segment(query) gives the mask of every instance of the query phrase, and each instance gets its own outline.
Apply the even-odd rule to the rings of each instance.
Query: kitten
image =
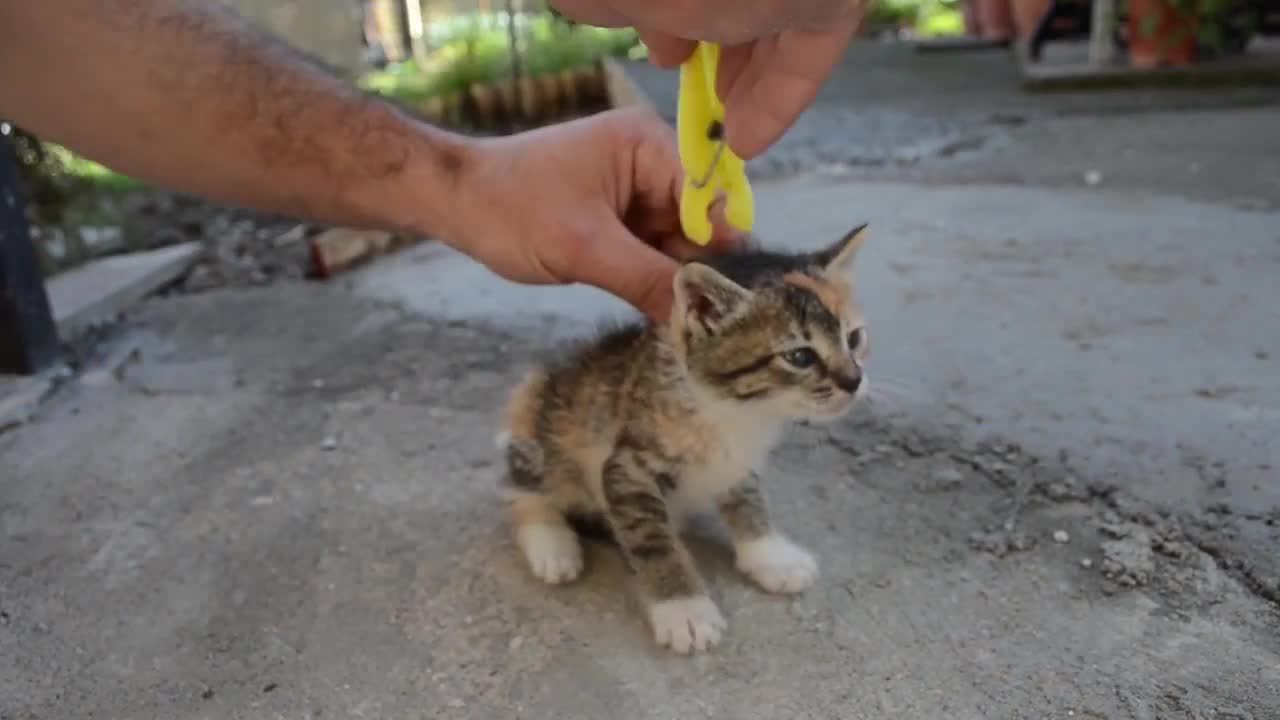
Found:
[[[834,420],[847,412],[860,392],[867,349],[866,327],[852,291],[852,263],[867,234],[864,224],[820,252],[790,254],[755,250],[688,263],[676,274],[671,321],[657,326],[636,325],[611,332],[563,361],[534,370],[513,390],[502,435],[509,469],[503,483],[516,540],[535,576],[552,585],[574,580],[583,569],[583,553],[572,523],[578,520],[607,528],[639,585],[657,643],[681,654],[705,650],[717,643],[726,624],[677,532],[691,513],[717,509],[733,541],[737,568],[770,593],[798,593],[814,583],[819,571],[814,557],[774,528],[765,503],[758,471],[789,420]]]

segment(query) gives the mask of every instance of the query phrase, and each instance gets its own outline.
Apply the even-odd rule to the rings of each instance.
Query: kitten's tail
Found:
[[[540,369],[536,369],[529,372],[512,390],[504,410],[499,431],[494,437],[495,447],[498,451],[506,451],[514,438],[533,439],[536,435],[536,420],[540,399],[547,380],[545,372]]]
[[[539,491],[545,469],[541,449],[537,441],[536,429],[539,406],[546,381],[546,374],[541,370],[533,370],[513,389],[506,407],[500,430],[494,438],[496,449],[506,457],[507,473],[504,484],[507,488],[527,492]]]

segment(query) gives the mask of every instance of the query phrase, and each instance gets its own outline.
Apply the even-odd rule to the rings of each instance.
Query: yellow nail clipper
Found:
[[[754,221],[753,195],[745,171],[745,162],[727,146],[724,129],[724,108],[716,91],[716,76],[720,52],[719,44],[700,42],[692,55],[681,65],[677,122],[679,152],[685,175],[680,201],[680,217],[684,234],[700,245],[708,245],[712,236],[712,224],[708,213],[721,190],[726,194],[725,216],[730,225],[743,232],[751,231]]]

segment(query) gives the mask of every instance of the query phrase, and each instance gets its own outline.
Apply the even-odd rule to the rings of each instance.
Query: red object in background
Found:
[[[1013,34],[1013,19],[1009,0],[974,0],[982,37],[989,40],[1010,40]]]
[[[1129,0],[1129,13],[1127,27],[1130,64],[1136,67],[1151,68],[1167,65],[1188,65],[1195,60],[1197,45],[1197,18],[1193,15],[1183,15],[1163,0]]]

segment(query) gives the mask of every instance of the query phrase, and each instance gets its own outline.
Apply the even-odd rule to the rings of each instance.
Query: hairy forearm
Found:
[[[446,222],[457,177],[465,168],[470,150],[462,139],[427,126],[358,91],[208,2],[173,0],[0,0],[0,116],[124,173],[158,185],[228,203],[320,221],[359,226],[432,232]]]

